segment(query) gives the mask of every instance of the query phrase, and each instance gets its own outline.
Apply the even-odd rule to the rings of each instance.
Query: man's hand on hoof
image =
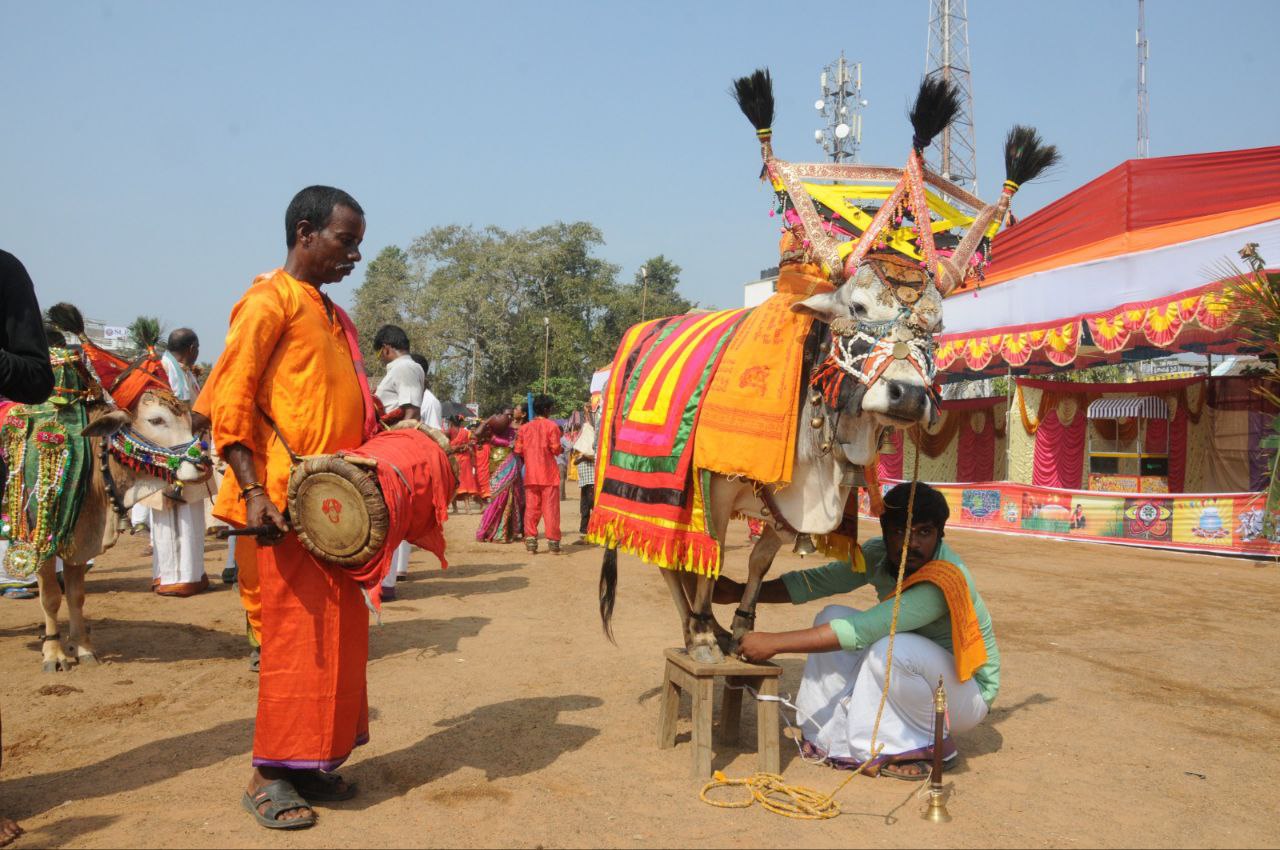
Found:
[[[758,663],[769,660],[777,653],[772,634],[759,632],[750,632],[742,638],[739,648],[739,655],[743,660],[753,663]]]

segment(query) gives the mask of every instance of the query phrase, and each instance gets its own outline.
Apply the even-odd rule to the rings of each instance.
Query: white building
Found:
[[[748,283],[744,285],[744,307],[754,307],[762,303],[775,293],[779,270],[776,266],[761,271],[759,279]]]

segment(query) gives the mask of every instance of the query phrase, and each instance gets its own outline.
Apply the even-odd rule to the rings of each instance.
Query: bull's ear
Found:
[[[792,312],[810,315],[829,324],[838,318],[850,318],[851,314],[838,290],[834,292],[817,294],[794,304],[790,308]]]
[[[192,410],[191,415],[192,434],[199,434],[209,431],[211,427],[211,421],[205,414]]]
[[[86,425],[82,431],[82,436],[92,438],[108,436],[130,424],[130,417],[128,413],[122,410],[116,409],[101,416]]]

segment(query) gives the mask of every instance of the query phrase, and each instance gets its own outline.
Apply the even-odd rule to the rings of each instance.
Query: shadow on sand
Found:
[[[205,730],[153,741],[90,765],[73,767],[28,777],[0,780],[0,800],[5,800],[6,814],[19,820],[41,814],[65,800],[89,799],[127,792],[162,782],[186,771],[206,768],[234,755],[244,753],[253,733],[253,718],[225,722]]]
[[[476,637],[482,629],[491,622],[490,618],[470,616],[464,616],[446,620],[418,619],[389,622],[371,628],[369,655],[371,661],[411,652],[421,659],[457,652],[461,639]]]
[[[486,782],[525,775],[545,768],[563,755],[580,748],[601,732],[598,728],[562,722],[561,713],[597,708],[604,703],[598,697],[583,695],[522,698],[483,706],[460,716],[436,722],[440,730],[405,748],[354,763],[350,768],[351,778],[361,780],[362,794],[342,807],[367,808],[468,767],[484,771]]]

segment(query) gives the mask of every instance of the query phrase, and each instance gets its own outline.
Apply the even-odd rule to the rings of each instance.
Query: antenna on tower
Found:
[[[959,92],[961,108],[955,119],[934,141],[927,154],[928,165],[944,177],[973,193],[978,193],[973,100],[967,27],[967,0],[930,0],[929,33],[926,54],[926,76],[939,77],[954,84]]]
[[[1138,0],[1138,26],[1136,37],[1138,70],[1137,83],[1137,157],[1146,159],[1149,155],[1147,68],[1147,61],[1149,57],[1149,46],[1145,32],[1144,0]]]
[[[825,67],[820,76],[821,97],[814,104],[820,116],[826,119],[826,127],[815,130],[814,139],[837,164],[843,161],[858,162],[862,133],[862,109],[869,104],[861,95],[861,63],[848,63],[842,50],[839,59]]]

